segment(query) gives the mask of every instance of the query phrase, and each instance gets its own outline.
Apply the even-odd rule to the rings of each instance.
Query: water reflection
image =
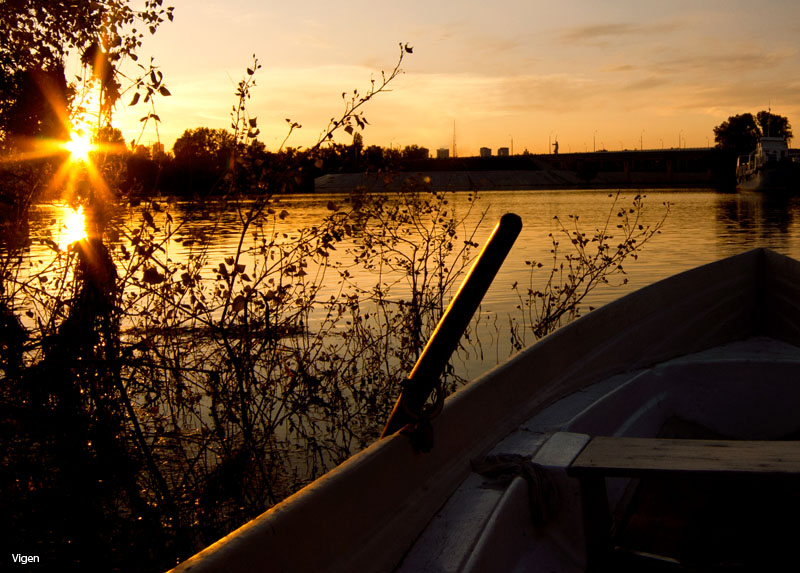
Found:
[[[59,226],[60,233],[57,242],[61,250],[65,250],[70,244],[87,238],[86,218],[81,205],[77,209],[67,208],[63,212],[61,224]]]
[[[720,195],[715,205],[716,231],[718,242],[725,245],[738,244],[749,247],[764,246],[791,253],[796,243],[794,223],[795,214],[800,205],[797,197],[780,194],[770,194],[750,192],[743,192],[732,195]]]
[[[506,324],[519,303],[510,285],[527,279],[528,268],[524,261],[533,260],[551,264],[551,233],[557,233],[554,216],[566,221],[567,215],[580,215],[579,226],[588,235],[605,225],[616,208],[630,204],[637,193],[645,195],[644,225],[653,224],[663,215],[665,202],[671,207],[663,232],[645,246],[638,259],[625,262],[626,282],[621,279],[598,288],[585,302],[587,306],[597,307],[641,287],[686,269],[758,246],[766,246],[800,259],[800,244],[796,214],[800,206],[798,198],[745,193],[724,194],[709,190],[654,190],[621,192],[616,207],[614,191],[483,191],[465,228],[485,217],[473,239],[480,244],[484,242],[496,221],[506,212],[515,212],[523,218],[522,233],[484,299],[482,312],[492,324]],[[243,215],[236,207],[220,203],[191,204],[163,199],[158,208],[168,210],[172,217],[172,239],[159,246],[170,259],[180,264],[202,253],[204,276],[213,280],[213,270],[237,250]],[[347,198],[343,195],[291,195],[269,206],[275,211],[269,228],[260,229],[261,237],[276,234],[290,238],[302,228],[318,225],[333,207],[345,207]],[[62,243],[70,240],[73,226],[80,233],[80,224],[63,224],[69,209],[62,205],[40,205],[31,210],[30,231],[31,242],[27,254],[30,260],[52,258],[53,252],[44,241],[48,238]],[[108,235],[112,252],[118,252],[123,244],[130,250],[133,231],[143,224],[142,208],[120,208],[109,227],[118,230]],[[492,340],[491,363],[476,366],[471,375],[507,357],[506,337],[494,332],[486,332],[484,340]],[[338,292],[338,273],[330,273],[318,295],[320,300]],[[368,286],[376,284],[375,274],[353,268],[353,281]],[[466,213],[469,204],[467,193],[452,196],[451,207]],[[256,260],[246,253],[239,262],[246,265],[246,272],[253,272]],[[347,257],[348,245],[339,245],[331,256]],[[246,239],[258,245],[250,230]]]
[[[800,244],[795,215],[800,207],[798,198],[745,193],[724,194],[708,190],[645,190],[645,205],[648,222],[656,221],[664,211],[663,203],[670,203],[670,213],[662,233],[646,246],[639,259],[626,264],[628,284],[601,288],[593,295],[592,306],[605,303],[630,291],[685,269],[757,246],[767,246],[800,258]],[[489,292],[485,304],[505,311],[512,310],[517,302],[509,287],[526,272],[525,260],[548,261],[552,244],[548,234],[554,231],[553,216],[580,215],[580,226],[589,233],[607,221],[612,202],[608,191],[499,191],[482,193],[472,217],[476,220],[485,210],[485,219],[474,240],[482,243],[500,216],[510,210],[523,218],[522,234]],[[164,246],[173,260],[182,260],[204,247],[208,262],[220,261],[236,249],[241,221],[239,210],[223,204],[193,205],[171,201],[168,207],[174,219],[173,230],[177,228],[173,241]],[[268,229],[270,233],[296,234],[299,228],[316,225],[330,212],[329,203],[344,204],[346,197],[342,195],[294,195],[283,198],[272,206],[276,213],[274,228]],[[31,234],[30,258],[46,255],[48,250],[41,239],[66,235],[62,224],[67,207],[60,205],[40,205],[31,211]],[[113,225],[133,229],[142,223],[141,209],[120,209]],[[467,194],[456,194],[453,200],[453,208],[466,210]],[[629,203],[638,191],[625,191],[619,198],[620,205]]]

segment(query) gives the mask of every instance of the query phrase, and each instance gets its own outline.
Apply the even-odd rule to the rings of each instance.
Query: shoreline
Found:
[[[314,193],[332,193],[347,192],[360,187],[372,191],[400,191],[410,185],[423,185],[435,191],[469,191],[549,189],[562,190],[624,188],[628,189],[677,188],[724,188],[723,182],[709,173],[673,173],[666,179],[663,173],[643,172],[610,172],[598,173],[589,179],[580,177],[577,172],[565,170],[543,170],[537,171],[519,170],[471,171],[423,171],[401,172],[390,175],[374,173],[346,173],[325,175],[314,179]]]

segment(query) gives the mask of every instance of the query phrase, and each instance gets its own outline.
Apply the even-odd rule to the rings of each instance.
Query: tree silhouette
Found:
[[[225,129],[214,129],[206,127],[199,127],[195,129],[187,129],[175,142],[173,146],[173,153],[176,161],[183,162],[196,166],[211,161],[216,167],[222,167],[228,162],[234,143],[233,135]]]
[[[734,151],[739,154],[748,153],[756,147],[759,138],[763,136],[784,137],[788,140],[792,138],[791,127],[787,118],[765,111],[761,111],[755,116],[750,113],[731,116],[725,121],[714,128],[715,141],[718,148]]]
[[[120,85],[116,78],[116,68],[124,58],[137,59],[136,52],[141,46],[145,28],[152,34],[165,19],[173,20],[173,7],[162,7],[162,0],[145,0],[143,7],[133,6],[132,0],[111,0],[91,2],[77,2],[73,0],[4,0],[0,5],[0,94],[0,142],[12,135],[52,135],[48,131],[53,115],[64,117],[66,107],[75,91],[63,81],[65,60],[70,53],[80,54],[82,62],[91,68],[94,76],[100,80],[108,110],[117,101]],[[43,111],[43,102],[49,105],[54,101],[58,102],[53,110]]]
[[[761,130],[762,136],[777,137],[785,137],[787,141],[791,140],[793,136],[788,118],[766,111],[761,111],[756,115],[756,120]]]

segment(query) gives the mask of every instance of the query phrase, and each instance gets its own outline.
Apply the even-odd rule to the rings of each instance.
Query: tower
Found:
[[[457,151],[456,138],[456,124],[454,119],[453,126],[453,142],[452,146],[453,152],[453,156],[454,158],[458,157]]]

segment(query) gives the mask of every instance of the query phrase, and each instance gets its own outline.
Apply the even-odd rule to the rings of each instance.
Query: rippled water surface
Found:
[[[653,225],[660,220],[668,203],[669,213],[661,233],[645,246],[638,259],[625,263],[628,282],[600,286],[585,303],[595,306],[611,301],[635,289],[689,268],[759,246],[766,246],[800,259],[800,197],[771,197],[753,193],[721,193],[709,190],[644,190],[643,225]],[[518,302],[510,285],[528,280],[525,261],[534,260],[547,263],[552,246],[549,234],[557,231],[555,216],[572,225],[568,215],[577,215],[580,230],[590,236],[594,230],[605,225],[611,214],[611,229],[616,225],[614,198],[616,191],[536,191],[484,191],[467,219],[467,227],[477,222],[479,212],[487,212],[474,240],[482,244],[503,212],[514,212],[521,216],[523,223],[522,233],[484,301],[481,312],[499,317],[498,324],[507,324],[506,314],[513,313]],[[184,226],[176,240],[166,246],[170,257],[177,261],[195,248],[187,238],[200,233],[210,237],[209,260],[211,264],[236,250],[238,217],[234,210],[217,217],[185,219]],[[330,212],[329,203],[343,204],[344,196],[297,195],[281,198],[278,210],[286,210],[289,216],[276,221],[276,230],[290,235],[302,227],[314,225]],[[31,223],[32,256],[45,256],[47,249],[35,241],[48,233],[57,239],[64,206],[40,205],[34,211]],[[470,359],[465,371],[474,376],[508,355],[509,350],[501,331],[490,344],[497,347],[483,361]],[[450,201],[457,212],[466,213],[469,205],[466,194],[455,194]],[[140,216],[139,209],[118,213],[119,220],[133,227]],[[616,198],[617,208],[630,205],[638,191],[624,191]],[[170,208],[177,223],[182,217],[180,203]],[[366,274],[355,279],[367,283],[375,278]],[[569,246],[562,240],[562,249]]]

